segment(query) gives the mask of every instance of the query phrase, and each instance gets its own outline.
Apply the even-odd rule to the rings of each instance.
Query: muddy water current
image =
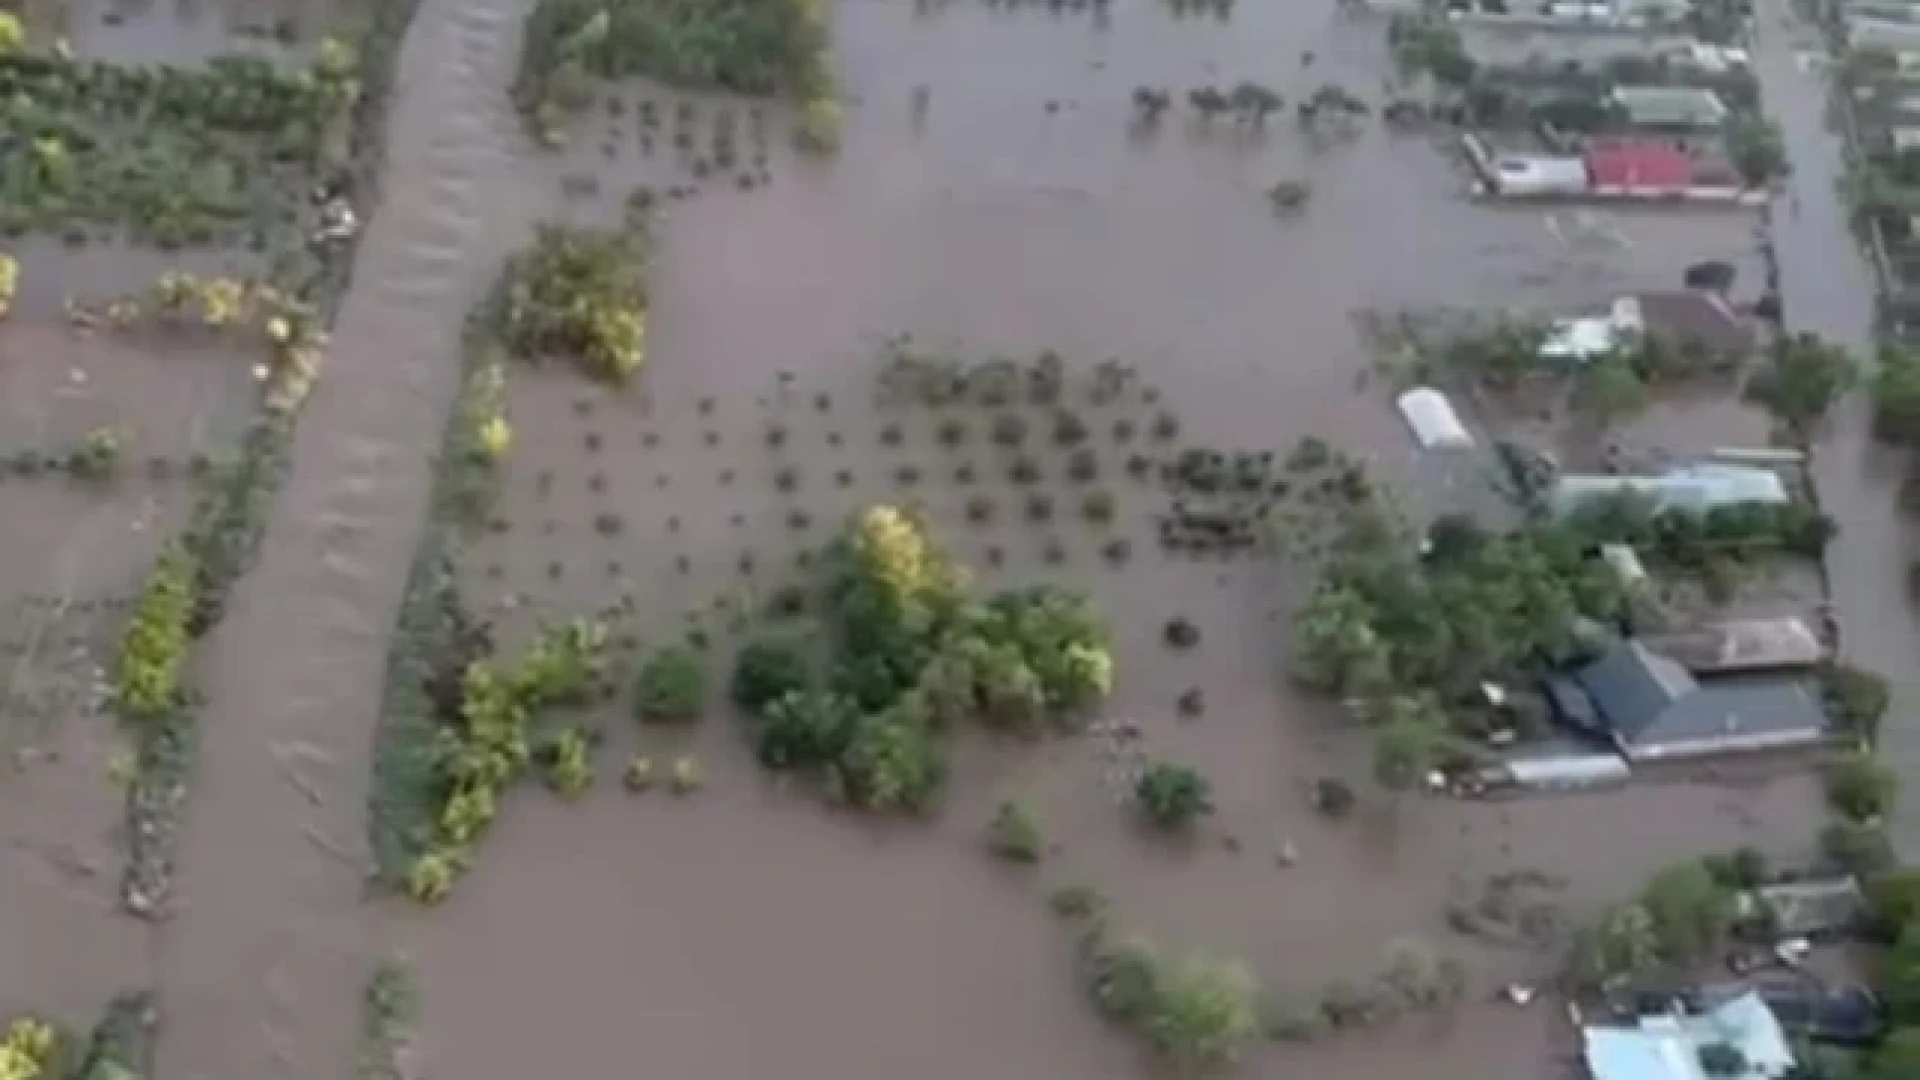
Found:
[[[157,1071],[168,1080],[349,1076],[368,950],[362,845],[369,758],[390,628],[426,512],[432,457],[458,385],[461,322],[503,255],[522,239],[512,165],[522,138],[504,94],[516,59],[521,7],[512,0],[423,0],[404,46],[390,118],[384,203],[373,213],[358,255],[353,289],[339,314],[325,372],[298,425],[290,474],[270,516],[258,564],[244,579],[203,653],[201,751],[177,866],[176,913],[162,931],[159,986],[166,1013]]]
[[[1785,0],[1774,0],[1761,8],[1756,65],[1768,110],[1780,124],[1794,170],[1788,193],[1773,208],[1773,232],[1779,260],[1786,322],[1791,330],[1813,332],[1870,357],[1873,351],[1875,282],[1854,242],[1838,187],[1843,163],[1841,141],[1826,122],[1828,94],[1825,76],[1801,58],[1819,48],[1817,33],[1791,19]],[[1883,730],[1881,752],[1911,782],[1920,772],[1920,687],[1912,673],[1920,655],[1920,632],[1903,587],[1913,539],[1898,510],[1901,461],[1876,446],[1870,435],[1867,402],[1858,399],[1846,405],[1818,450],[1816,473],[1823,502],[1842,527],[1828,560],[1832,596],[1843,622],[1842,648],[1851,661],[1885,674],[1893,684],[1893,704]],[[1892,824],[1895,845],[1907,860],[1920,857],[1920,805],[1909,799]]]

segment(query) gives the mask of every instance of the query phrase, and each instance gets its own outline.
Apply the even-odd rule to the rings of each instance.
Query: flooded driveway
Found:
[[[1851,233],[1837,185],[1843,168],[1843,143],[1826,122],[1827,77],[1803,58],[1819,49],[1818,33],[1792,17],[1787,0],[1768,0],[1759,6],[1755,63],[1767,109],[1780,123],[1793,169],[1788,194],[1776,203],[1772,217],[1788,328],[1817,334],[1869,358],[1874,351],[1875,283]],[[1908,528],[1898,509],[1901,456],[1878,448],[1871,439],[1868,402],[1858,396],[1843,407],[1819,448],[1816,475],[1825,507],[1840,523],[1840,533],[1827,559],[1833,597],[1843,621],[1843,648],[1851,662],[1885,673],[1893,682],[1893,702],[1880,749],[1911,784],[1920,774],[1920,698],[1911,670],[1920,653],[1920,631],[1903,587],[1912,550]],[[1920,803],[1909,800],[1896,817],[1892,838],[1904,858],[1920,857]]]

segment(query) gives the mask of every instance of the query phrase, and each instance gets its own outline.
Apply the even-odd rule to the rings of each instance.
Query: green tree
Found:
[[[1890,693],[1887,681],[1876,673],[1838,662],[1824,666],[1821,673],[1821,684],[1828,711],[1837,726],[1846,733],[1869,743],[1876,741],[1881,722],[1890,705]]]
[[[1750,187],[1759,188],[1785,172],[1788,163],[1783,139],[1779,126],[1758,113],[1742,110],[1734,113],[1727,122],[1724,134],[1728,155],[1735,168]]]
[[[750,714],[758,714],[770,704],[793,692],[807,689],[814,682],[812,662],[798,632],[782,628],[761,635],[749,641],[737,656],[730,684],[730,697],[741,709]]]
[[[1843,816],[1856,822],[1867,822],[1883,818],[1892,807],[1898,791],[1898,776],[1892,769],[1868,753],[1852,752],[1844,755],[1830,765],[1825,778],[1826,793],[1830,804]]]
[[[1889,1016],[1895,1024],[1905,1026],[1920,1025],[1920,925],[1908,925],[1881,960],[1878,988]]]
[[[1030,805],[1018,800],[1003,802],[988,827],[987,839],[989,850],[1000,857],[1014,862],[1027,863],[1038,862],[1043,854],[1045,842],[1038,814]]]
[[[1920,927],[1920,869],[1909,868],[1877,876],[1868,882],[1866,892],[1869,929],[1875,937],[1887,942],[1896,940],[1911,927]]]
[[[1866,1055],[1860,1080],[1909,1080],[1920,1075],[1920,1026],[1906,1026],[1897,1028],[1886,1037],[1879,1046]]]
[[[1841,346],[1824,341],[1813,334],[1802,333],[1781,339],[1774,347],[1765,366],[1755,373],[1748,385],[1748,395],[1768,409],[1797,439],[1810,439],[1836,402],[1851,388],[1858,374],[1855,359]]]
[[[634,705],[636,717],[646,721],[684,721],[697,719],[705,703],[707,690],[705,661],[702,656],[689,646],[677,644],[663,648],[644,664],[637,675]]]
[[[1307,685],[1334,693],[1362,693],[1387,685],[1392,677],[1392,653],[1373,625],[1378,612],[1365,594],[1354,588],[1338,585],[1328,585],[1318,588],[1298,617],[1300,665],[1296,672]]]
[[[1261,1031],[1260,988],[1257,980],[1247,965],[1199,956],[1188,956],[1161,962],[1153,972],[1152,1004],[1145,1028],[1155,1049],[1176,1067],[1191,1072],[1200,1072],[1232,1063]]]
[[[1429,698],[1398,695],[1384,701],[1374,744],[1374,768],[1376,779],[1390,790],[1403,790],[1416,785],[1439,764],[1451,740],[1447,720]]]
[[[1907,444],[1920,443],[1920,351],[1905,346],[1886,345],[1877,354],[1871,385],[1874,408],[1874,434],[1882,440]]]
[[[1588,365],[1576,386],[1575,403],[1598,424],[1603,427],[1642,408],[1647,400],[1647,387],[1627,355],[1615,353],[1600,357]]]
[[[1146,767],[1135,785],[1136,798],[1148,820],[1160,828],[1171,830],[1184,828],[1200,817],[1212,814],[1213,808],[1211,783],[1199,772],[1187,766],[1164,762],[1156,762]]]
[[[1658,968],[1660,960],[1660,942],[1653,916],[1642,903],[1621,905],[1605,913],[1598,922],[1578,935],[1574,947],[1574,971],[1588,985],[1597,985],[1619,976],[1645,973]]]
[[[1732,915],[1733,898],[1700,861],[1690,861],[1675,865],[1656,875],[1648,884],[1641,897],[1641,904],[1650,917],[1662,954],[1676,963],[1684,963],[1704,954],[1724,933]]]
[[[803,769],[827,765],[843,752],[858,713],[852,702],[842,696],[811,687],[789,691],[760,709],[754,733],[756,755],[764,767],[777,770]]]

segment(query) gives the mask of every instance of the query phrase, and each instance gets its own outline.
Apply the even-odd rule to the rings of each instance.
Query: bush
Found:
[[[1876,741],[1881,722],[1890,704],[1890,695],[1887,681],[1876,673],[1839,663],[1826,665],[1821,672],[1821,684],[1828,711],[1838,728],[1847,734],[1870,744]]]
[[[813,682],[812,662],[806,650],[793,633],[782,632],[765,634],[747,643],[737,657],[730,682],[730,695],[735,704],[750,714],[759,715],[771,704],[791,693],[806,690]]]
[[[1898,775],[1868,753],[1847,753],[1828,767],[1825,786],[1828,800],[1835,810],[1847,819],[1858,822],[1870,822],[1884,818],[1891,809],[1898,792]]]
[[[1322,778],[1315,782],[1312,800],[1315,810],[1330,818],[1339,819],[1349,815],[1357,802],[1356,794],[1350,784],[1336,778]]]
[[[795,130],[796,145],[804,152],[819,155],[832,155],[840,149],[842,135],[843,111],[839,101],[826,97],[816,97],[805,102],[801,107]]]
[[[1178,649],[1187,649],[1198,645],[1201,639],[1201,634],[1197,626],[1185,616],[1175,616],[1164,625],[1163,637],[1168,645]]]
[[[1139,1032],[1162,1058],[1184,1074],[1197,1074],[1231,1064],[1262,1031],[1262,997],[1257,980],[1245,965],[1197,955],[1162,959],[1146,942],[1138,939],[1111,940],[1105,931],[1095,930],[1087,946],[1086,969],[1096,1007],[1105,1015]]]
[[[1158,761],[1145,769],[1135,786],[1135,797],[1150,823],[1163,829],[1176,830],[1190,826],[1198,818],[1209,815],[1214,811],[1210,781],[1191,767]]]
[[[704,659],[698,652],[684,645],[673,645],[659,651],[642,666],[636,679],[634,709],[637,719],[651,722],[696,720],[701,713],[706,697],[707,677]]]
[[[1021,415],[1008,413],[996,416],[992,424],[992,438],[998,444],[1010,448],[1020,446],[1026,439],[1028,428],[1026,420]]]
[[[171,545],[160,554],[134,609],[115,662],[112,684],[117,705],[128,717],[150,719],[168,715],[182,704],[184,678],[195,602],[196,565],[182,546]]]
[[[513,354],[533,361],[559,355],[575,360],[590,374],[615,382],[624,382],[639,370],[644,360],[645,239],[635,228],[611,232],[545,224],[538,229],[532,247],[509,263],[501,306],[502,334]]]
[[[1873,876],[1895,865],[1896,859],[1884,830],[1876,825],[1844,820],[1834,822],[1823,828],[1820,837],[1820,847],[1823,855],[1839,870],[1864,877]]]
[[[1044,841],[1038,815],[1030,806],[1018,801],[1007,801],[1000,806],[988,828],[988,847],[994,854],[1009,861],[1024,863],[1038,863],[1043,853]]]

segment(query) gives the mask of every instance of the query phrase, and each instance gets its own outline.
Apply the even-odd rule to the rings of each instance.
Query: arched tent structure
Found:
[[[1423,386],[1406,391],[1395,403],[1421,449],[1470,449],[1475,445],[1474,440],[1459,418],[1450,401],[1439,390]]]

